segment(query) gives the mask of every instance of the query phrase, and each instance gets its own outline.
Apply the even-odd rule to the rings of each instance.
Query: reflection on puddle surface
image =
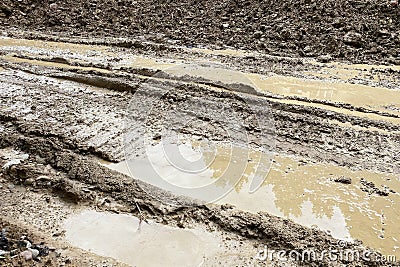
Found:
[[[355,106],[372,108],[378,110],[387,112],[388,110],[383,107],[388,106],[400,107],[398,99],[400,99],[400,91],[377,87],[373,87],[364,85],[335,82],[320,81],[307,79],[302,79],[293,77],[281,76],[263,77],[259,75],[248,75],[259,91],[268,91],[276,94],[305,97],[309,99],[326,100],[351,104]]]
[[[199,63],[194,64],[181,64],[165,70],[168,73],[179,77],[188,76],[197,78],[201,78],[217,82],[220,82],[228,84],[237,83],[241,83],[247,85],[253,86],[252,82],[245,74],[235,70],[229,69],[221,65],[207,63],[207,64],[202,65]]]
[[[139,219],[133,216],[86,210],[81,213],[71,217],[65,222],[66,238],[71,244],[85,250],[90,251],[100,256],[111,257],[130,265],[135,266],[200,266],[205,257],[211,257],[219,251],[218,245],[219,241],[210,234],[204,231],[196,230],[183,230],[150,222],[148,223],[142,222],[139,229]]]
[[[21,39],[17,39],[5,37],[0,37],[0,47],[4,48],[11,47],[14,49],[18,48],[25,49],[30,49],[34,48],[37,49],[43,49],[56,51],[59,50],[67,50],[71,52],[80,53],[93,53],[93,51],[100,51],[104,52],[109,48],[105,46],[92,45],[78,44],[58,42],[47,41],[35,40]]]
[[[116,164],[109,164],[105,163],[107,167],[140,179],[148,183],[159,187],[179,195],[184,195],[207,202],[213,202],[227,194],[240,181],[248,181],[253,191],[262,184],[271,162],[272,156],[255,150],[250,150],[246,148],[224,145],[215,146],[214,143],[195,142],[191,143],[185,142],[178,145],[161,142],[156,145],[147,147],[146,156],[137,158]]]
[[[377,188],[386,186],[394,191],[400,190],[400,183],[395,174],[376,173],[368,171],[353,171],[345,167],[319,163],[310,163],[301,159],[284,156],[276,156],[268,174],[270,157],[258,161],[261,152],[238,148],[230,150],[222,146],[216,149],[216,153],[206,150],[199,151],[199,145],[195,143],[190,147],[187,143],[181,150],[184,156],[191,156],[196,159],[202,156],[204,171],[202,175],[189,175],[177,172],[173,164],[162,159],[164,154],[160,147],[154,146],[152,156],[157,158],[153,167],[162,173],[171,182],[184,186],[197,186],[210,183],[214,188],[230,184],[235,188],[216,202],[221,204],[226,203],[232,204],[243,210],[254,212],[265,211],[274,215],[291,219],[298,223],[308,226],[317,226],[321,229],[331,233],[334,237],[344,239],[360,239],[367,245],[379,250],[383,253],[400,255],[398,248],[400,243],[397,239],[400,235],[400,229],[397,224],[400,219],[400,210],[396,208],[400,200],[399,193],[391,193],[387,196],[381,196],[363,191],[363,186],[360,182],[362,178],[374,183]],[[135,169],[143,168],[143,161],[131,162],[129,171],[126,162],[115,164],[107,164],[108,167],[133,176],[147,182],[146,173],[135,172]],[[249,193],[249,187],[254,175],[257,170],[261,170],[267,176],[261,188],[253,193]],[[233,180],[224,180],[221,184],[218,178],[227,169],[228,165],[236,166],[229,171],[227,177],[234,177],[235,173],[241,176],[238,183]],[[341,177],[351,178],[352,184],[347,184],[338,183],[333,180]],[[257,168],[261,166],[265,164],[265,168]],[[245,161],[243,166],[240,160]]]

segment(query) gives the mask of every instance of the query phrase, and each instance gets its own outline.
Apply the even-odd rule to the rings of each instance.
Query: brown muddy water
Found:
[[[106,212],[98,212],[91,210],[83,210],[83,211],[68,218],[65,222],[64,227],[66,231],[65,237],[72,245],[91,252],[101,256],[110,257],[132,266],[201,266],[205,257],[212,257],[220,250],[218,246],[219,240],[208,232],[201,230],[185,230],[171,227],[151,222],[142,222],[137,218],[133,216],[121,214],[114,214]]]
[[[231,204],[243,210],[254,212],[264,211],[274,215],[290,219],[300,224],[311,227],[316,227],[329,233],[334,237],[350,241],[356,239],[362,240],[365,245],[375,248],[384,254],[400,256],[399,243],[400,230],[398,224],[400,217],[400,212],[396,207],[400,200],[399,194],[391,194],[385,197],[374,195],[370,195],[362,190],[361,178],[371,181],[379,188],[383,184],[393,190],[400,188],[400,183],[396,175],[363,171],[354,171],[347,168],[329,164],[313,163],[301,158],[278,155],[274,157],[269,173],[264,171],[269,169],[271,156],[267,155],[261,158],[262,152],[240,147],[228,147],[222,144],[214,151],[206,149],[199,149],[199,142],[184,143],[179,145],[182,155],[190,160],[195,160],[202,171],[195,174],[191,174],[176,168],[175,163],[165,156],[165,152],[160,144],[148,148],[148,156],[151,166],[146,166],[146,162],[141,159],[115,164],[108,163],[103,161],[102,164],[110,168],[142,180],[149,183],[148,168],[153,169],[166,181],[185,188],[211,185],[217,188],[226,183],[228,177],[235,177],[239,173],[241,177],[239,181],[231,180],[232,191],[213,202],[220,204]],[[264,182],[260,188],[253,193],[249,192],[251,181],[261,171],[266,173]],[[351,184],[338,183],[333,180],[341,177],[346,177],[352,180]],[[232,162],[237,166],[246,166],[243,168],[230,168]],[[164,184],[153,184],[160,187]]]
[[[360,107],[368,107],[376,110],[387,111],[386,106],[400,107],[400,90],[392,90],[384,88],[374,87],[363,85],[338,82],[330,82],[282,76],[262,77],[258,75],[252,75],[251,81],[255,84],[257,89],[261,91],[266,91],[289,96],[298,96],[310,99],[324,100],[328,100],[336,102],[347,103]],[[395,114],[399,114],[399,112],[394,112]]]

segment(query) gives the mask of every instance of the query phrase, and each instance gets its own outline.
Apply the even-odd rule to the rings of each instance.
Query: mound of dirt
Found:
[[[3,0],[0,6],[0,23],[4,28],[15,27],[31,30],[63,32],[67,35],[122,36],[145,35],[150,39],[160,42],[170,42],[191,47],[201,45],[230,46],[239,49],[256,50],[276,55],[319,57],[323,62],[332,59],[344,59],[356,62],[382,61],[388,63],[400,64],[400,8],[389,1],[370,0],[366,1],[340,0],[261,1],[239,0],[222,1],[200,0],[176,1],[146,0],[82,0],[78,1],[70,0],[49,1],[29,0]]]

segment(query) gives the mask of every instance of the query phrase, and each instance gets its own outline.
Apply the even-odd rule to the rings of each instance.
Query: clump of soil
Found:
[[[83,0],[79,1],[67,0],[54,1],[24,0],[18,1],[4,0],[0,7],[0,24],[5,28],[10,26],[32,30],[62,32],[66,35],[124,36],[128,37],[144,35],[156,42],[165,42],[191,46],[205,45],[228,46],[240,49],[256,50],[275,55],[283,55],[316,57],[325,62],[334,59],[345,59],[357,62],[383,61],[389,63],[400,64],[400,8],[389,1],[370,0],[366,1],[342,0],[338,1],[334,0],[315,1],[311,0],[291,1],[252,1],[246,0],[232,1],[188,0],[190,1],[128,0],[109,1],[101,0]]]

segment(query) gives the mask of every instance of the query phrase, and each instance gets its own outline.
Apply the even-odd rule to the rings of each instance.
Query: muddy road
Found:
[[[32,32],[32,13],[27,13],[19,31],[7,28],[0,39],[0,134],[1,192],[0,227],[6,230],[0,241],[0,263],[9,266],[30,265],[73,266],[183,266],[378,266],[394,266],[399,255],[400,158],[400,66],[386,64],[379,53],[372,58],[366,56],[358,64],[334,60],[327,62],[308,57],[282,56],[286,51],[267,54],[236,43],[245,50],[189,47],[172,42],[156,42],[150,38],[97,37],[93,39]],[[6,2],[12,13],[4,15],[9,22],[20,18],[19,9],[12,2]],[[392,7],[368,1],[367,4],[394,15]],[[51,24],[51,17],[45,17],[35,27]],[[281,259],[271,251],[285,250],[288,254]],[[310,251],[317,256],[305,259],[298,256]],[[343,252],[362,256],[347,257]],[[364,48],[359,48],[362,55],[367,55]],[[62,9],[59,3],[50,8]],[[358,58],[355,53],[345,59]],[[372,64],[373,59],[383,64]],[[41,7],[34,12],[44,12]]]

